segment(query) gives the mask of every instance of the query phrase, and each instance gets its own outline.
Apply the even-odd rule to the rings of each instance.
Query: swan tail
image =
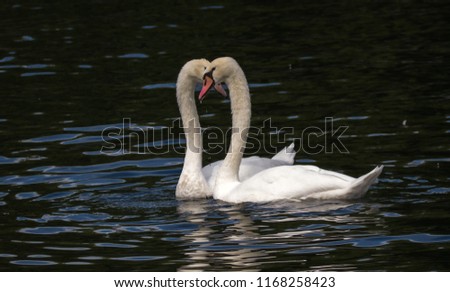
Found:
[[[272,160],[276,160],[284,162],[291,165],[294,163],[294,158],[296,154],[296,152],[294,148],[295,147],[295,143],[293,142],[288,146],[282,149],[282,150],[272,157]]]
[[[367,191],[371,185],[377,182],[377,178],[381,173],[383,169],[383,165],[375,167],[371,172],[370,172],[354,180],[349,187],[348,191],[346,192],[347,196],[347,198],[358,198],[363,196]],[[350,196],[347,195],[350,194]]]

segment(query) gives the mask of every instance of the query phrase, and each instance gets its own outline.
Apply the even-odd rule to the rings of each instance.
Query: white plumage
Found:
[[[215,186],[216,176],[223,160],[215,162],[206,166],[202,170],[202,138],[199,133],[200,125],[199,118],[194,100],[195,85],[201,82],[205,68],[211,64],[205,59],[198,59],[187,62],[182,68],[178,76],[176,89],[177,91],[177,100],[181,116],[186,137],[186,151],[183,169],[178,182],[175,195],[179,198],[204,198],[212,195],[212,191]],[[244,180],[261,171],[271,167],[283,165],[293,165],[295,156],[294,145],[293,142],[289,147],[285,148],[278,153],[271,159],[254,156],[243,159],[241,167],[239,171],[239,179]]]

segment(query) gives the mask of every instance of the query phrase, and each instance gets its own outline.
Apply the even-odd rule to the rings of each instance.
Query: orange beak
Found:
[[[215,84],[214,87],[216,91],[222,95],[222,96],[227,97],[227,93],[226,92],[222,86],[222,84]]]
[[[216,84],[212,78],[208,75],[205,75],[203,79],[203,86],[199,95],[199,101],[202,102],[202,101],[206,96],[206,95],[212,87],[213,85],[215,89],[215,90],[225,97],[227,96],[227,94],[223,88],[221,84]]]

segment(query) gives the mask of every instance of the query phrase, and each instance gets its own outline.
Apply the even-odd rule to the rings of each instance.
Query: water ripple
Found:
[[[149,84],[142,87],[142,89],[146,90],[161,89],[166,89],[164,88],[173,89],[177,88],[175,83],[159,83],[157,84]]]
[[[17,157],[11,158],[3,156],[0,156],[0,164],[16,164],[26,160],[24,157]]]
[[[75,214],[69,214],[47,215],[49,214],[44,215],[40,218],[36,218],[18,217],[17,220],[20,221],[32,221],[38,223],[46,223],[54,221],[73,222],[81,222],[102,221],[107,220],[111,218],[110,214],[100,213],[77,213]]]
[[[417,167],[423,165],[427,163],[434,162],[438,163],[443,162],[447,163],[450,162],[450,158],[430,158],[426,159],[420,159],[414,160],[406,164],[405,167]]]
[[[41,76],[49,76],[54,75],[57,73],[55,72],[25,72],[27,73],[23,73],[19,76],[24,77]]]
[[[14,60],[16,58],[13,56],[5,56],[7,57],[2,57],[4,58],[0,59],[0,63],[4,63],[9,62]]]
[[[23,140],[22,141],[22,142],[27,143],[43,143],[50,142],[65,141],[74,139],[79,137],[83,135],[81,134],[58,134],[54,135],[46,136],[34,138]]]
[[[115,257],[110,259],[112,260],[123,261],[140,262],[147,261],[151,261],[163,259],[168,258],[165,256],[125,256],[123,257]]]
[[[347,239],[338,241],[334,241],[323,243],[321,245],[328,246],[332,246],[345,245],[350,244],[356,247],[362,247],[366,248],[371,247],[377,247],[389,244],[389,243],[397,241],[409,241],[415,243],[437,243],[450,242],[450,235],[443,235],[421,234],[407,234],[405,235],[383,236],[375,236],[365,237],[354,239]]]
[[[80,132],[84,133],[95,132],[101,132],[105,130],[112,129],[126,129],[136,127],[137,125],[133,123],[117,123],[113,124],[109,124],[95,125],[79,127],[68,127],[64,128],[64,131],[71,132]]]
[[[95,243],[95,246],[100,247],[112,248],[127,249],[139,247],[137,245],[127,244],[113,243],[107,242],[103,242],[101,243]]]
[[[146,168],[157,168],[169,166],[174,166],[179,165],[183,162],[179,159],[165,158],[150,158],[152,159],[138,160],[123,160],[115,162],[100,164],[81,166],[43,166],[31,169],[28,171],[36,171],[46,173],[57,173],[55,174],[68,173],[72,174],[79,173],[77,174],[89,173],[108,170],[113,170],[121,168],[129,167]]]
[[[53,261],[35,260],[14,260],[16,261],[12,261],[9,263],[16,265],[35,266],[42,266],[57,265],[58,263]]]
[[[30,199],[35,198],[40,196],[40,194],[36,192],[20,192],[15,195],[16,199],[21,200]]]
[[[178,174],[180,170],[178,169],[157,169],[153,170],[129,170],[105,172],[101,171],[97,172],[80,173],[52,174],[41,174],[25,176],[18,176],[16,175],[0,177],[0,185],[12,185],[19,186],[46,183],[47,184],[60,184],[60,187],[67,188],[82,186],[95,186],[113,184],[120,184],[125,182],[125,179],[133,178],[156,177],[165,177]],[[68,196],[73,192],[56,192],[40,198],[39,200],[59,198]]]
[[[24,228],[20,229],[19,232],[21,233],[39,235],[55,235],[65,233],[77,233],[81,232],[81,228],[70,226],[53,226],[55,227],[49,226],[42,226],[44,227]]]
[[[142,53],[127,53],[129,54],[125,54],[118,56],[118,58],[129,59],[144,59],[150,57],[146,54]]]
[[[224,9],[224,6],[222,5],[207,5],[209,6],[204,6],[200,7],[200,10],[213,10]]]

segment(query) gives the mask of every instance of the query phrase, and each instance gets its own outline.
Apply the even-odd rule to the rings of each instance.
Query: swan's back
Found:
[[[369,173],[357,179],[335,172],[324,170],[314,166],[297,166],[281,166],[265,170],[242,182],[231,192],[221,194],[219,190],[215,189],[214,194],[214,198],[232,202],[261,202],[288,199],[340,199],[355,198],[363,195],[381,173],[382,167],[377,167]]]
[[[269,168],[277,167],[289,164],[285,161],[272,159],[255,156],[251,156],[242,160],[239,170],[239,181],[245,181],[254,175]],[[206,180],[211,189],[214,189],[216,178],[223,160],[221,160],[205,166],[202,170]]]
[[[239,170],[239,180],[243,181],[260,172],[269,168],[281,166],[286,165],[293,165],[296,153],[294,148],[295,144],[291,143],[290,145],[284,148],[276,154],[270,159],[256,156],[247,157],[242,159]],[[216,178],[219,170],[224,160],[220,160],[203,167],[202,172],[210,188],[214,189]]]

